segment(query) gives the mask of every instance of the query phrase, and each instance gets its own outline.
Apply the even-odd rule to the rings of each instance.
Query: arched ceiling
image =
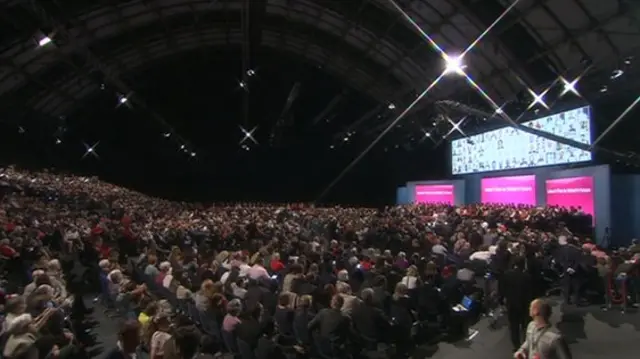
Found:
[[[240,21],[244,0],[157,0],[107,1],[38,0],[30,1],[5,0],[0,2],[0,46],[0,94],[6,107],[16,106],[55,116],[67,114],[101,86],[94,75],[96,70],[120,81],[120,76],[163,57],[200,47],[240,46],[243,40]],[[407,103],[441,73],[443,65],[441,58],[387,0],[322,1],[318,0],[250,0],[252,45],[274,48],[299,56],[341,79],[351,87],[382,102]],[[608,69],[623,57],[634,53],[638,47],[638,4],[632,0],[520,0],[504,18],[465,58],[468,73],[496,100],[508,99],[530,86],[549,82],[559,75],[578,76],[590,63]],[[409,16],[447,52],[461,52],[512,4],[514,0],[396,0]],[[432,98],[447,98],[469,92],[465,81],[444,81]],[[34,41],[39,31],[52,32],[55,46],[36,49]]]

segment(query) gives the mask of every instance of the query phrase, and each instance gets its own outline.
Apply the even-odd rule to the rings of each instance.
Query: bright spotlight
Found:
[[[191,154],[191,157],[195,157],[196,156],[196,152],[191,152],[190,156]]]
[[[546,90],[543,92],[539,94],[535,93],[532,89],[528,89],[528,91],[533,98],[532,102],[530,104],[527,109],[528,110],[537,105],[539,105],[545,108],[545,109],[549,109],[546,103],[544,98],[548,90]]]
[[[246,70],[248,71],[246,72],[249,77],[250,75],[250,77],[255,75],[255,71],[251,69],[248,69],[250,70]]]
[[[569,81],[562,77],[559,79],[562,81],[563,85],[563,90],[560,95],[561,97],[568,93],[571,93],[575,95],[580,96],[576,88],[577,82],[578,84],[579,79],[577,78],[572,81]]]
[[[128,101],[127,97],[124,97],[124,96],[119,99],[120,104],[124,104]]]
[[[52,41],[51,37],[45,36],[38,41],[38,45],[41,47],[45,46],[51,43]]]
[[[464,70],[466,67],[462,61],[462,56],[453,56],[445,54],[443,56],[446,65],[445,70],[445,74],[455,73],[459,75],[464,75]]]
[[[395,104],[391,103],[388,105],[388,109],[392,110],[396,108]]]

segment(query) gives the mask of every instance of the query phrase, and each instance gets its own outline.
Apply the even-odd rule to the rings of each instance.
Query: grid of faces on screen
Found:
[[[587,161],[592,159],[590,152],[553,141],[509,127],[500,129],[452,141],[452,174],[462,174],[554,165]],[[588,106],[545,117],[524,123],[524,125],[578,142],[589,145],[591,141],[590,110]]]

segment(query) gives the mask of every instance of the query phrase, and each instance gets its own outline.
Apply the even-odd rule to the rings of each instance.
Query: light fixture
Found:
[[[183,150],[187,147],[185,145],[181,145],[180,148],[182,150]]]
[[[247,75],[250,76],[250,77],[255,75],[255,71],[252,69],[250,69],[246,71]]]
[[[242,89],[246,88],[246,83],[244,81],[240,81],[239,84],[240,88],[244,88]]]
[[[460,75],[465,75],[464,69],[466,68],[462,61],[462,56],[455,56],[446,54],[442,54],[445,61],[445,69],[444,73],[449,74],[454,73]]]
[[[167,132],[163,134],[163,137],[168,138],[172,135],[171,134],[170,132]]]
[[[548,107],[546,103],[544,98],[546,94],[548,91],[548,89],[539,94],[535,93],[532,89],[527,89],[530,94],[533,98],[532,102],[531,102],[527,108],[527,110],[528,110],[537,105],[540,105],[545,108],[548,109]]]
[[[617,69],[613,71],[610,77],[611,80],[614,80],[620,77],[624,74],[624,71],[620,69]]]
[[[256,126],[249,131],[247,131],[244,127],[240,126],[239,127],[244,136],[240,141],[239,144],[243,144],[245,141],[250,140],[255,144],[259,144],[257,140],[255,139],[253,135],[256,130],[257,130],[258,126]]]
[[[61,139],[57,138],[56,137],[55,144],[58,145],[62,143]]]
[[[105,84],[101,84],[100,86],[100,90],[105,90],[106,86]]]
[[[573,81],[569,81],[563,77],[559,77],[563,85],[563,89],[560,95],[561,97],[568,93],[571,93],[575,95],[580,96],[576,88],[576,86],[579,80],[579,78],[574,79]]]
[[[196,152],[191,152],[190,156],[191,154],[191,157],[195,157],[196,156]]]
[[[48,36],[44,36],[38,41],[38,45],[39,47],[43,47],[51,43],[52,41],[52,39]]]
[[[395,104],[391,103],[388,105],[388,109],[392,110],[396,108]]]
[[[82,157],[82,159],[86,158],[87,156],[91,155],[98,159],[99,159],[99,157],[96,151],[96,147],[100,144],[100,140],[92,145],[91,146],[86,143],[82,142],[85,147],[85,152]]]
[[[124,104],[128,102],[128,98],[124,96],[121,96],[119,100],[120,104]]]
[[[608,91],[608,87],[605,85],[606,86],[602,86],[599,91],[602,93],[604,93]]]
[[[628,66],[629,65],[631,65],[631,60],[632,62],[633,57],[627,57],[626,59],[625,57],[624,64]]]

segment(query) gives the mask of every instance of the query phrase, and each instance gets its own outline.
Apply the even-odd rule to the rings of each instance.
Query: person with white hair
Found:
[[[27,308],[26,302],[24,296],[15,296],[7,299],[4,310],[5,314],[4,322],[2,324],[2,333],[6,332],[8,326],[11,325],[14,319],[23,314],[24,314]]]
[[[66,283],[62,276],[62,271],[60,261],[57,259],[53,259],[48,262],[46,274],[50,277],[51,286],[55,289],[56,295],[62,298],[66,298],[67,296]]]
[[[336,290],[337,294],[343,298],[344,302],[341,309],[342,313],[348,316],[350,315],[353,309],[360,301],[360,299],[353,295],[351,290],[351,286],[344,282],[338,282],[336,285]]]
[[[163,285],[164,279],[166,276],[170,274],[172,270],[171,266],[171,262],[165,261],[160,263],[159,268],[160,272],[155,278],[156,283],[160,285]]]
[[[10,325],[7,326],[7,332],[8,338],[2,352],[3,358],[10,359],[39,359],[39,353],[35,344],[37,339],[36,330],[33,324],[33,317],[29,314],[21,314],[13,319]]]
[[[27,297],[33,293],[33,292],[37,287],[36,282],[35,284],[36,279],[40,276],[45,275],[45,271],[41,269],[37,269],[32,272],[32,282],[28,284],[25,287],[23,291],[23,295]]]

